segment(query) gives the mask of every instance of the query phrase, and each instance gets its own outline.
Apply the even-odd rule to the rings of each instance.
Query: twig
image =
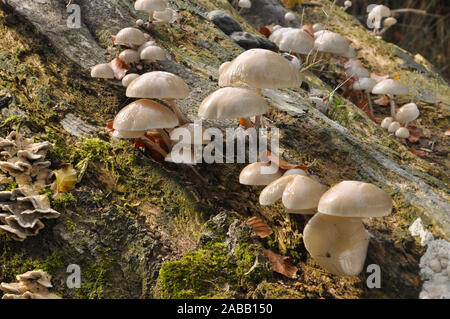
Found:
[[[432,16],[440,18],[444,18],[444,16],[437,14],[428,13],[424,10],[415,9],[407,8],[403,8],[401,9],[397,9],[391,10],[391,12],[402,13],[414,13],[427,16]]]

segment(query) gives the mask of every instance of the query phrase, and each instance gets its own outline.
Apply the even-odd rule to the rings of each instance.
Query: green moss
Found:
[[[256,269],[251,272],[249,276],[245,275],[254,263],[256,252],[252,246],[244,245],[237,247],[235,256],[230,256],[227,251],[225,244],[216,242],[206,244],[203,248],[189,252],[180,260],[167,262],[163,264],[160,271],[158,280],[161,288],[161,293],[163,298],[210,298],[226,295],[225,287],[229,285],[244,289],[252,282],[258,281],[260,276],[264,273],[261,269]]]
[[[77,201],[73,194],[69,193],[60,193],[56,196],[51,197],[51,203],[52,207],[56,210],[63,210],[69,207],[75,207],[77,203]]]

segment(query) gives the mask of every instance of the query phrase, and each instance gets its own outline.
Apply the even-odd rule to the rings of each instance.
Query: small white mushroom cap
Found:
[[[189,88],[182,78],[172,73],[161,71],[152,71],[144,74],[131,82],[127,88],[126,93],[126,97],[143,98],[170,99],[186,98],[190,92]]]
[[[369,28],[373,28],[380,29],[381,27],[381,22],[382,18],[391,16],[391,12],[390,10],[387,6],[381,5],[377,5],[370,7],[369,5],[368,8],[369,11],[369,6],[370,10],[367,21],[367,25]]]
[[[386,117],[386,119],[385,117],[381,123],[381,126],[382,128],[387,130],[388,129],[390,125],[394,120],[392,117]]]
[[[344,7],[347,8],[351,7],[352,6],[352,2],[348,0],[346,0],[344,3]]]
[[[275,164],[271,163],[256,162],[248,165],[241,171],[239,178],[239,183],[246,185],[267,185],[276,180],[282,176],[281,172]],[[262,169],[263,167],[267,167],[268,171],[270,166],[270,171],[275,173],[267,174],[263,174]]]
[[[313,28],[314,32],[319,32],[317,31],[325,30],[324,26],[322,24],[318,23],[317,23],[313,25]]]
[[[307,32],[301,29],[294,29],[284,32],[281,36],[279,42],[277,44],[282,51],[291,52],[302,54],[307,54],[311,53],[314,48],[314,38]]]
[[[94,66],[91,70],[91,77],[96,78],[113,79],[114,77],[114,73],[113,71],[108,64],[104,63],[106,64],[101,64]]]
[[[401,127],[395,131],[395,136],[399,138],[407,138],[411,135],[410,134],[408,129],[404,127]]]
[[[391,133],[395,133],[401,126],[399,122],[395,121],[393,121],[388,127],[388,132]]]
[[[163,11],[167,8],[165,1],[163,0],[137,0],[134,5],[135,9],[135,10],[142,11]]]
[[[345,73],[347,77],[351,77],[357,79],[366,78],[370,76],[370,74],[368,70],[363,67],[356,66],[352,67],[354,66],[347,68],[345,71]]]
[[[367,77],[362,77],[364,78],[360,78],[353,83],[352,85],[352,89],[355,90],[362,90],[367,91],[365,90],[371,91],[374,86],[375,86],[377,82],[376,81],[372,79]]]
[[[153,19],[157,22],[162,23],[173,23],[177,21],[178,17],[177,11],[174,11],[176,10],[169,8],[164,9],[166,10],[160,11],[155,11],[153,15]]]
[[[238,7],[245,8],[251,8],[251,4],[252,5],[250,0],[239,0],[238,5]]]
[[[391,213],[393,206],[391,197],[384,191],[373,184],[356,181],[343,181],[328,190],[321,198],[318,207],[318,212],[325,214],[344,217],[357,217],[362,218],[387,216]]]
[[[140,59],[144,61],[151,62],[162,61],[167,60],[166,53],[163,49],[157,46],[152,46],[150,45],[143,49],[140,54]]]
[[[271,41],[278,45],[284,33],[290,31],[295,30],[294,28],[288,27],[281,27],[274,29],[272,33],[270,34],[269,39]]]
[[[129,49],[127,49],[123,51],[119,54],[119,59],[128,64],[133,63],[139,62],[140,60],[139,53],[135,50]]]
[[[156,44],[156,42],[154,41],[147,41],[141,45],[137,50],[138,54],[140,55],[143,50],[149,46],[155,46]]]
[[[198,111],[198,116],[203,119],[229,119],[244,118],[264,114],[268,108],[268,104],[262,96],[251,90],[245,88],[227,87],[215,91],[203,100]]]
[[[400,82],[396,80],[390,79],[385,79],[376,84],[372,90],[372,94],[383,94],[400,95],[404,95],[409,93],[409,90],[407,86]]]
[[[370,237],[362,222],[360,218],[351,218],[331,216],[326,214],[316,213],[309,221],[305,227],[303,233],[303,240],[306,248],[316,262],[322,267],[333,274],[343,276],[356,276],[362,271],[366,257]]]
[[[407,123],[411,122],[415,120],[419,117],[420,113],[418,108],[416,104],[414,103],[410,103],[403,105],[398,111],[396,116],[396,120],[401,123]]]
[[[296,19],[296,15],[295,14],[291,12],[287,12],[284,17],[287,22],[291,22],[295,20]]]
[[[138,131],[140,132],[152,129],[167,128],[171,128],[177,126],[179,122],[175,114],[167,107],[157,102],[151,100],[141,99],[126,105],[116,116],[113,123],[113,129],[121,131]]]
[[[134,80],[140,76],[140,75],[135,73],[131,73],[124,76],[124,78],[122,80],[122,84],[125,88],[126,87]]]
[[[237,85],[247,85],[254,88],[269,88],[273,89],[282,88],[289,88],[301,86],[302,81],[302,75],[292,63],[280,55],[272,51],[263,49],[251,49],[242,53],[237,57],[224,69],[219,78],[219,86],[223,87]]]
[[[136,26],[141,27],[146,23],[141,19],[137,19],[136,22]]]
[[[396,19],[392,17],[390,17],[386,18],[383,22],[383,26],[384,28],[388,28],[397,23],[397,20]]]
[[[323,31],[319,31],[317,36],[315,33],[316,38],[314,48],[321,52],[331,53],[338,55],[344,55],[348,53],[350,49],[348,40],[344,37],[336,33],[329,31],[325,30]]]
[[[304,213],[310,213],[316,209],[320,198],[327,189],[327,187],[309,177],[296,174],[284,176],[267,185],[260,194],[259,201],[261,205],[268,205],[272,204],[282,198],[283,205],[291,212]]]
[[[115,38],[115,44],[122,45],[127,45],[131,44],[132,45],[139,46],[146,42],[147,40],[143,32],[140,30],[136,28],[132,27],[128,27],[123,29],[118,32]]]

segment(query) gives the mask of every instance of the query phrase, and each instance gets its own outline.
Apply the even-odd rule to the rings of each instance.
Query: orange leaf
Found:
[[[414,149],[415,148],[411,148],[411,150],[410,151],[417,156],[421,158],[428,154],[426,151]]]
[[[114,121],[112,121],[108,123],[106,127],[106,128],[109,132],[113,132],[114,131],[113,124],[114,126]]]
[[[267,259],[268,259],[272,266],[273,270],[289,278],[294,278],[298,270],[298,268],[292,265],[287,261],[289,257],[279,255],[275,253],[270,250],[264,249],[263,252]]]
[[[251,226],[256,235],[260,237],[260,238],[264,238],[271,235],[273,232],[271,228],[261,219],[257,217],[252,217],[248,219],[247,218],[247,223]]]
[[[271,31],[267,26],[264,26],[259,29],[259,33],[260,33],[266,37],[266,38],[270,38],[268,37],[270,36],[272,32]]]
[[[446,136],[450,136],[450,129],[447,129],[444,135]]]
[[[308,167],[304,165],[298,165],[289,163],[281,159],[275,155],[271,154],[271,152],[267,150],[260,154],[260,160],[263,162],[272,162],[277,165],[280,169],[284,170],[297,169],[301,169],[306,171]]]
[[[123,78],[131,67],[124,62],[118,57],[117,57],[109,63],[108,64],[112,70],[113,70],[115,79],[120,80]]]

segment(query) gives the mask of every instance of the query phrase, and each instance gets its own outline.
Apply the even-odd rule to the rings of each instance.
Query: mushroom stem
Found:
[[[368,104],[369,110],[369,112],[372,114],[370,115],[374,115],[373,111],[373,107],[372,102],[370,96],[370,92],[367,90],[365,91]]]
[[[140,138],[145,142],[143,143],[145,143],[152,147],[153,149],[159,153],[165,158],[167,156],[167,152],[160,147],[159,145],[147,138],[147,137],[144,136]]]
[[[153,20],[153,16],[154,12],[152,11],[148,11],[149,17],[149,21],[151,24]]]
[[[158,131],[160,134],[165,143],[170,150],[172,147],[172,143],[169,136],[164,129],[158,129]]]
[[[176,115],[180,123],[178,124],[182,125],[189,122],[187,120],[184,116],[178,107],[174,99],[165,99],[170,105],[172,109]]]
[[[261,123],[261,117],[263,116],[259,115],[256,115],[255,118],[255,128],[258,133]]]
[[[394,99],[392,94],[388,94],[388,95],[390,102],[390,107],[391,115],[394,120],[396,120],[396,112]]]

